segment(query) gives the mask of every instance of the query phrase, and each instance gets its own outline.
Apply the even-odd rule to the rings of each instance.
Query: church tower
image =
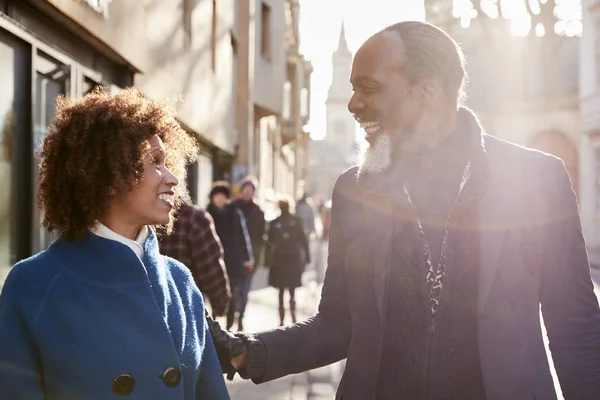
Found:
[[[356,164],[357,155],[356,122],[346,107],[352,95],[352,89],[349,81],[353,56],[347,45],[343,21],[342,23],[338,46],[332,57],[332,82],[328,92],[326,103],[326,133],[323,140],[311,141],[309,156],[309,193],[330,197],[332,192],[335,181],[341,173]]]
[[[348,167],[354,164],[356,156],[356,124],[351,114],[348,112],[347,105],[352,95],[352,89],[349,81],[352,61],[352,54],[348,48],[345,35],[344,23],[342,22],[338,46],[332,57],[332,83],[329,89],[326,104],[326,112],[327,126],[326,135],[324,140],[334,147],[339,155],[339,160],[340,164],[347,164]]]

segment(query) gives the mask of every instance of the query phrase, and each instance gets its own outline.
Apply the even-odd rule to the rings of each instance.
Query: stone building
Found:
[[[301,130],[309,116],[299,114],[300,98],[308,98],[310,68],[292,42],[298,39],[298,0],[184,0],[162,1],[147,0],[125,1],[99,0],[0,0],[0,129],[4,151],[0,159],[0,177],[5,185],[0,198],[0,215],[4,218],[0,227],[0,285],[4,274],[12,264],[46,247],[53,239],[40,226],[40,213],[35,204],[38,158],[36,152],[54,116],[56,95],[80,96],[100,85],[116,90],[135,84],[148,97],[180,99],[176,104],[182,126],[196,137],[201,145],[198,161],[190,167],[189,185],[193,200],[204,205],[212,180],[221,179],[234,180],[236,171],[255,174],[262,180],[260,193],[294,193],[300,185],[305,167],[296,164],[296,156],[304,157],[305,139]],[[290,128],[285,133],[290,139],[283,139],[283,99],[286,82],[290,82],[292,108],[287,118]]]
[[[323,140],[311,141],[310,147],[309,164],[310,173],[309,190],[311,194],[328,198],[332,195],[333,186],[338,176],[347,169],[356,164],[358,144],[356,138],[356,122],[348,110],[347,106],[352,94],[352,88],[349,80],[353,55],[348,48],[346,40],[343,22],[342,24],[337,48],[332,56],[332,82],[328,92],[326,103],[326,134]]]
[[[438,13],[428,12],[428,20],[444,29],[459,42],[467,57],[467,69],[470,79],[467,91],[468,95],[466,105],[475,110],[487,131],[496,136],[524,146],[538,149],[555,155],[563,159],[571,176],[575,191],[579,194],[579,139],[580,135],[579,88],[579,62],[578,51],[581,38],[552,35],[542,37],[532,36],[527,37],[512,35],[509,20],[493,20],[486,24],[484,19],[472,19],[470,28],[462,29],[454,18],[448,19],[448,10],[443,13],[445,0],[438,0]]]
[[[600,267],[600,0],[582,0],[584,34],[582,36],[579,56],[580,62],[580,95],[581,141],[580,145],[581,157],[581,187],[579,200],[584,234],[587,244],[591,263]]]
[[[276,212],[276,201],[280,196],[297,197],[306,178],[306,151],[308,134],[305,130],[309,117],[310,79],[312,67],[299,51],[300,38],[299,31],[300,6],[298,0],[237,0],[236,40],[238,50],[236,58],[236,128],[240,138],[232,180],[237,184],[247,173],[256,176],[260,182],[256,197],[270,219]]]

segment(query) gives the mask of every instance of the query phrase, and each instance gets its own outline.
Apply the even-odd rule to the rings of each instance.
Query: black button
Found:
[[[135,382],[132,376],[125,374],[121,374],[113,380],[113,389],[116,394],[121,395],[127,395],[129,394],[134,390]]]
[[[181,373],[179,369],[180,368],[172,367],[168,367],[164,372],[162,376],[162,380],[166,387],[174,387],[178,385],[180,383],[181,379]]]

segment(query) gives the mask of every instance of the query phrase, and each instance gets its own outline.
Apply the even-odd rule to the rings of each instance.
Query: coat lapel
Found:
[[[385,321],[388,288],[387,279],[389,274],[390,262],[389,255],[392,248],[394,212],[393,196],[388,189],[390,184],[389,177],[385,176],[363,176],[360,181],[359,190],[362,207],[362,230],[366,247],[367,261],[372,269],[373,282],[379,319],[382,327]]]
[[[479,264],[478,312],[480,315],[485,306],[494,279],[505,238],[507,230],[506,221],[511,220],[505,211],[507,207],[503,207],[509,202],[507,191],[497,190],[490,190],[479,199],[478,206],[479,243],[480,249],[479,253],[480,257]]]
[[[484,196],[479,203],[479,244],[480,248],[479,255],[479,287],[477,299],[477,310],[480,315],[482,312],[490,292],[495,275],[506,234],[506,229],[501,222],[504,208],[499,206],[498,199],[492,201],[488,201],[488,196]]]

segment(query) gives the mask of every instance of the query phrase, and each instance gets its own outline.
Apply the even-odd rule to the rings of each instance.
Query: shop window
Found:
[[[12,265],[28,252],[28,238],[23,239],[22,232],[28,233],[28,223],[26,218],[29,214],[29,209],[25,210],[20,207],[23,203],[27,204],[26,200],[28,192],[22,183],[27,182],[27,165],[23,165],[23,157],[17,156],[17,151],[27,145],[28,129],[31,125],[29,121],[29,83],[31,79],[28,68],[31,49],[28,45],[9,33],[0,29],[0,102],[0,184],[2,188],[0,192],[0,289]]]
[[[216,0],[212,0],[212,8],[211,31],[211,66],[213,71],[217,70],[216,69],[217,47],[217,17],[218,19],[217,10],[217,4]]]
[[[600,147],[595,147],[595,167],[596,165],[595,174],[596,209],[596,214],[597,220],[600,220]]]
[[[44,54],[40,53],[36,59],[36,73],[35,88],[36,98],[34,116],[34,151],[33,164],[34,200],[37,195],[37,184],[39,177],[38,167],[41,160],[39,155],[43,141],[48,134],[51,125],[55,117],[56,105],[58,96],[69,94],[71,69],[69,66],[56,61]],[[34,204],[32,239],[33,251],[36,252],[48,247],[53,240],[56,239],[56,235],[50,233],[41,225],[43,218],[41,211]]]
[[[261,54],[266,58],[271,58],[271,7],[263,2],[261,6]]]
[[[84,95],[92,92],[93,90],[102,85],[99,83],[90,78],[85,77],[87,78],[84,78],[82,91]]]
[[[600,10],[596,9],[596,11],[593,15],[595,35],[594,36],[594,50],[596,65],[596,86],[600,88]]]

